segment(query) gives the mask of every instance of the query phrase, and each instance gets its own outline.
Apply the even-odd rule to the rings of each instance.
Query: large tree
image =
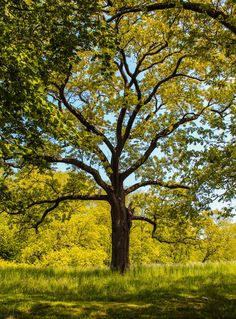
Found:
[[[1,141],[2,162],[5,167],[11,166],[20,167],[26,163],[47,167],[52,164],[70,165],[76,171],[83,171],[94,179],[98,187],[87,193],[77,193],[74,188],[71,194],[30,203],[30,207],[43,204],[48,206],[36,223],[37,228],[52,210],[62,202],[70,200],[104,200],[109,202],[111,208],[112,230],[112,252],[111,269],[123,272],[129,267],[129,238],[132,221],[138,219],[150,222],[149,218],[136,213],[129,201],[129,195],[144,186],[155,186],[157,193],[159,188],[188,189],[200,194],[202,203],[210,202],[206,195],[215,183],[206,183],[202,176],[211,149],[234,149],[228,146],[234,135],[235,101],[235,57],[234,53],[235,37],[235,5],[233,1],[201,1],[197,2],[173,1],[152,2],[148,5],[145,1],[102,1],[91,7],[82,6],[82,1],[10,1],[11,5],[5,5],[5,14],[1,20],[6,30],[1,38],[4,62],[1,66]],[[22,33],[11,34],[24,19]],[[49,19],[42,19],[45,13]]]

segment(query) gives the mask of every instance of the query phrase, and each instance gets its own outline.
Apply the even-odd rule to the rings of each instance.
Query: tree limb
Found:
[[[154,229],[154,233],[156,229],[156,225],[157,226],[155,221],[149,218],[142,216],[140,216],[132,215],[132,220],[138,220],[147,222],[152,225],[153,225]]]
[[[147,52],[143,54],[142,58],[138,60],[135,70],[133,74],[133,77],[137,78],[135,77],[140,73],[147,69],[140,70],[140,68],[142,64],[147,56],[151,56],[155,55],[159,53],[164,49],[168,47],[168,42],[166,42],[163,44],[153,45],[153,44],[150,46]],[[154,66],[156,64],[155,62]]]
[[[69,80],[70,75],[72,67],[73,66],[71,66],[68,72],[68,74],[63,85],[60,86],[55,83],[53,83],[59,91],[60,99],[63,103],[65,107],[69,110],[69,112],[73,114],[86,129],[87,131],[91,133],[91,132],[98,136],[102,137],[103,141],[111,152],[113,155],[114,151],[114,148],[109,139],[92,124],[87,121],[80,111],[71,105],[67,100],[64,93],[64,90]],[[95,150],[96,150],[95,153],[99,158],[103,164],[103,166],[107,171],[107,168],[111,168],[109,162],[105,153],[97,146]],[[85,101],[82,96],[82,99],[85,103]]]
[[[129,137],[132,127],[137,115],[141,109],[143,105],[145,105],[149,103],[155,95],[159,87],[164,83],[175,77],[182,76],[184,76],[182,74],[178,74],[176,73],[180,65],[182,60],[187,56],[185,55],[184,55],[180,57],[177,62],[175,68],[172,73],[172,74],[161,80],[155,85],[152,91],[149,96],[148,96],[144,102],[141,101],[141,95],[139,101],[131,115],[128,121],[123,139],[123,146]]]
[[[123,123],[127,110],[126,106],[125,108],[124,106],[121,110],[117,120],[116,134],[117,140],[117,145],[116,149],[118,152],[119,154],[122,149],[121,145],[123,144],[122,141],[122,129]]]
[[[213,19],[217,21],[224,26],[233,33],[236,34],[236,25],[235,21],[232,21],[232,17],[221,10],[217,8],[210,4],[198,3],[187,1],[181,1],[181,7],[185,10],[203,14],[206,14]],[[172,9],[180,7],[180,1],[163,1],[158,3],[153,3],[149,5],[142,5],[124,8],[123,8],[110,18],[106,21],[110,22],[126,14],[131,13],[145,11],[149,12],[161,10]]]
[[[129,67],[124,50],[122,48],[120,51],[122,56],[124,65],[126,72],[129,76],[131,79],[128,86],[131,88],[133,84],[134,84],[137,95],[138,100],[141,100],[142,95],[141,92],[137,79],[137,74],[134,72],[133,74],[130,70]]]
[[[121,63],[119,63],[116,61],[114,61],[114,62],[118,68],[124,82],[124,86],[127,87],[128,81],[127,77],[123,69],[123,65],[122,61]]]
[[[87,172],[88,173],[93,176],[94,179],[100,187],[101,187],[107,192],[111,191],[110,190],[110,188],[108,184],[104,182],[101,176],[97,170],[86,164],[81,161],[71,158],[59,158],[55,156],[51,156],[43,155],[42,157],[46,162],[53,163],[61,163],[70,164],[75,166],[80,169]]]
[[[127,107],[124,105],[121,109],[117,120],[116,133],[117,142],[116,151],[119,153],[121,151],[122,147],[120,149],[120,147],[122,144],[122,128],[124,119],[127,111]],[[126,75],[123,69],[123,65],[122,61],[120,64],[117,62],[115,62],[119,70],[121,75],[124,82],[124,84],[125,92],[128,87],[128,80]],[[125,95],[124,93],[124,99],[125,97],[126,93]]]
[[[166,239],[156,234],[155,234],[157,227],[156,219],[154,215],[154,220],[151,219],[143,216],[138,216],[132,215],[131,218],[133,220],[137,220],[144,221],[152,225],[153,227],[152,234],[152,238],[157,240],[161,243],[173,244],[182,243],[180,244],[185,244],[190,243],[187,241],[194,240],[194,241],[199,240],[195,237],[188,237],[180,238],[173,240]]]
[[[218,114],[222,117],[224,117],[224,115],[228,115],[226,114],[228,113],[224,114],[226,110],[230,108],[232,105],[235,99],[235,96],[222,110],[212,109],[209,110]]]
[[[204,109],[205,110],[206,106],[200,113],[194,114],[190,117],[187,116],[190,114],[185,114],[181,119],[168,127],[159,132],[152,140],[148,148],[141,158],[132,166],[127,170],[121,174],[123,180],[125,179],[134,172],[141,166],[145,163],[156,147],[157,142],[160,138],[164,138],[171,134],[180,126],[185,123],[196,120],[202,113]]]
[[[50,200],[42,200],[33,202],[26,207],[26,209],[28,209],[32,207],[37,205],[48,204],[58,203],[59,204],[61,202],[71,200],[76,200],[101,201],[99,200],[103,201],[107,200],[108,196],[106,195],[99,194],[89,195],[82,195],[78,194],[76,195],[67,195],[59,197],[55,199]]]
[[[185,185],[177,183],[167,183],[160,181],[156,181],[152,180],[154,181],[146,181],[137,183],[133,185],[125,190],[126,194],[129,194],[133,192],[142,187],[148,186],[150,185],[154,185],[164,187],[171,189],[179,189],[177,188],[186,189],[190,189],[190,186]]]
[[[177,74],[177,72],[182,61],[187,55],[182,55],[178,60],[172,73],[168,76],[158,82],[154,87],[152,91],[145,101],[144,100],[144,105],[145,105],[150,102],[153,97],[156,93],[160,86],[164,83],[175,77],[182,76],[184,75],[182,74]]]
[[[144,72],[148,70],[153,67],[162,63],[168,58],[174,55],[175,54],[177,54],[181,52],[181,50],[177,51],[176,51],[168,54],[164,56],[161,60],[157,61],[156,61],[152,63],[148,66],[142,69],[140,69],[140,73]]]
[[[106,1],[108,6],[113,6],[113,5],[112,1],[108,0]]]
[[[44,221],[48,214],[49,213],[58,207],[61,202],[69,200],[107,200],[107,195],[70,195],[66,196],[63,196],[53,200],[44,200],[36,202],[30,204],[27,208],[28,209],[36,205],[40,205],[48,203],[52,203],[54,205],[45,210],[41,218],[40,219],[34,226],[35,227],[37,233],[39,225]]]
[[[102,137],[102,140],[106,145],[113,155],[114,151],[114,147],[113,146],[107,137],[101,132],[92,124],[87,121],[80,111],[71,105],[67,100],[65,96],[64,91],[65,84],[62,86],[60,86],[55,83],[53,83],[57,88],[59,90],[60,98],[64,105],[70,112],[72,114],[73,114],[86,129],[89,132],[93,133],[98,136]]]

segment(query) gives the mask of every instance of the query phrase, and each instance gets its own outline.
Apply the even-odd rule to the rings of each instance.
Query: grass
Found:
[[[216,263],[215,264],[175,265],[136,268],[124,275],[113,273],[106,269],[98,270],[55,269],[8,265],[0,265],[0,319],[91,319],[151,319],[178,318],[205,319],[236,318],[236,263]]]

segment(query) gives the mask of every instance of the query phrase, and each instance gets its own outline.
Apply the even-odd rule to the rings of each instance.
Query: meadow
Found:
[[[0,264],[0,319],[37,319],[41,318],[48,319],[119,319],[124,318],[131,319],[178,318],[205,319],[236,318],[236,263],[217,263],[182,265],[160,265],[134,268],[124,275],[112,273],[107,269],[70,269],[44,268],[22,265]]]

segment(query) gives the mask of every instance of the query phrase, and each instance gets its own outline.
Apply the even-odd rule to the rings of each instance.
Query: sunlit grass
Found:
[[[135,268],[125,275],[112,273],[107,269],[59,269],[33,267],[22,265],[10,265],[0,264],[0,319],[36,319],[43,318],[47,319],[104,318],[149,318],[227,318],[236,318],[236,263],[213,263],[211,264],[175,265],[165,265],[139,268]]]

